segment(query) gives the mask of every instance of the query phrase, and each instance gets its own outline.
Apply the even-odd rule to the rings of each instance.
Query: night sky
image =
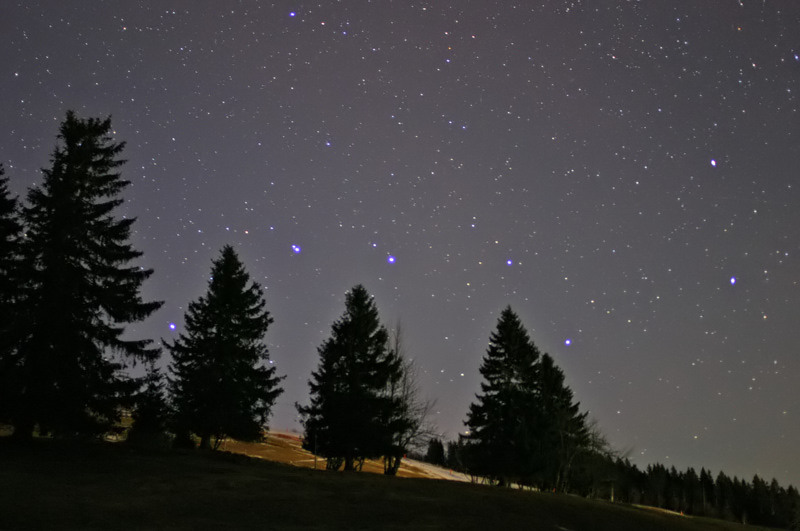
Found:
[[[162,310],[130,329],[132,337],[173,338],[181,331],[187,303],[205,293],[212,261],[225,243],[233,244],[254,279],[263,285],[274,322],[266,338],[279,373],[288,375],[270,426],[299,429],[294,402],[307,402],[309,373],[318,365],[317,349],[344,310],[344,292],[360,282],[373,294],[387,328],[401,321],[407,354],[418,362],[424,394],[437,401],[435,423],[448,438],[460,431],[481,379],[478,368],[501,310],[510,303],[541,350],[549,352],[566,373],[567,383],[616,448],[642,467],[654,462],[770,479],[800,485],[800,3],[794,0],[512,1],[345,0],[336,2],[82,1],[4,1],[0,13],[0,158],[16,194],[40,182],[68,108],[87,118],[111,115],[117,138],[127,142],[123,175],[131,181],[122,213],[136,217],[134,245],[145,253],[138,264],[156,269],[143,291],[147,298],[166,300]]]

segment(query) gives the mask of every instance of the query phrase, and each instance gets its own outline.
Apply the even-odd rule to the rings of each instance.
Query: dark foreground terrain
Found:
[[[31,448],[20,448],[0,438],[0,530],[15,529],[371,529],[590,530],[754,530],[759,528],[658,512],[574,497],[426,479],[391,478],[371,474],[322,472],[254,459],[234,454],[135,450],[122,444],[99,443],[83,444],[38,440]]]

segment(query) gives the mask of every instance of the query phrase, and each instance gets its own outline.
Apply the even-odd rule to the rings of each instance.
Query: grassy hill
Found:
[[[318,471],[226,453],[147,451],[109,443],[81,444],[39,440],[30,448],[19,448],[0,438],[0,529],[447,529],[495,529],[631,531],[654,530],[752,530],[761,528],[669,514],[569,496],[527,492],[430,479],[394,478],[373,474]]]

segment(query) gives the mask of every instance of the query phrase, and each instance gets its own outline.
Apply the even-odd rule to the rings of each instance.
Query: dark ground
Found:
[[[225,453],[177,452],[135,449],[120,443],[85,443],[37,440],[31,448],[21,448],[0,437],[0,530],[23,529],[434,529],[618,531],[667,530],[756,530],[760,528],[704,519],[697,519],[574,497],[426,479],[391,478],[372,474],[317,471]]]

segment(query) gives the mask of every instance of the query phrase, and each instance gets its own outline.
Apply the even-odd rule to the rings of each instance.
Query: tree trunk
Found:
[[[207,434],[202,434],[199,448],[202,450],[210,450],[211,446],[210,442],[211,436]]]
[[[395,476],[397,473],[401,464],[402,456],[385,456],[384,461],[384,474],[386,475]]]
[[[346,456],[344,460],[344,471],[352,471],[355,469],[354,466],[354,458],[351,456]]]

